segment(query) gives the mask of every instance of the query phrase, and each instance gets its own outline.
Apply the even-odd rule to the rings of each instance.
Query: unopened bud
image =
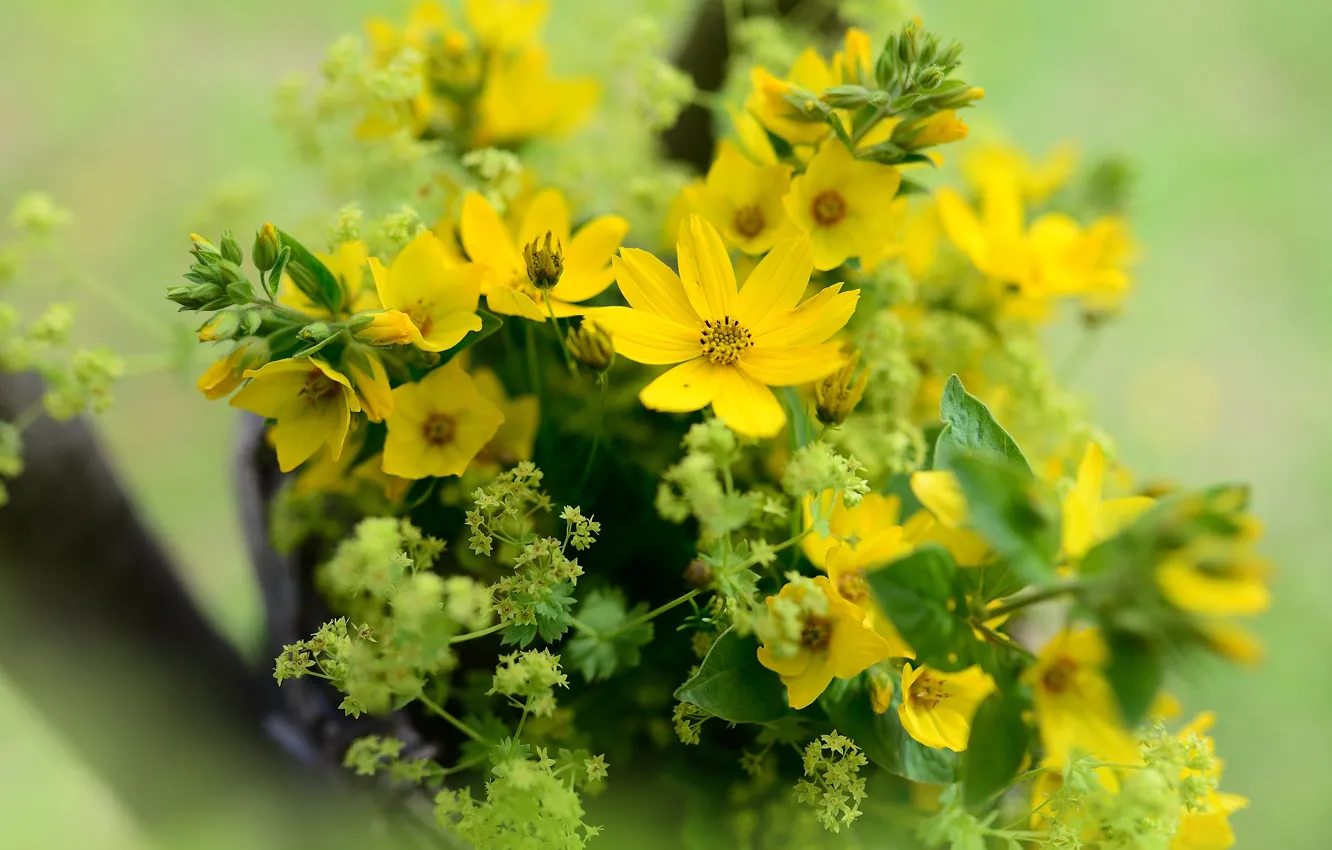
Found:
[[[558,239],[554,239],[551,232],[547,231],[544,237],[544,244],[540,236],[525,246],[523,252],[527,268],[528,278],[538,289],[545,290],[552,288],[559,282],[563,271],[563,257],[562,246]]]
[[[231,283],[226,287],[226,296],[235,304],[249,304],[255,300],[255,291],[253,286],[246,278],[238,281]]]
[[[857,351],[841,369],[826,377],[815,385],[816,411],[817,418],[824,424],[830,426],[840,425],[847,419],[861,400],[868,381],[868,371],[863,371],[858,375],[854,374],[860,357]]]
[[[983,88],[973,86],[960,89],[937,101],[937,106],[944,109],[955,109],[967,106],[974,102],[984,98],[985,92]]]
[[[332,335],[332,329],[329,324],[322,322],[316,322],[307,325],[298,332],[298,335],[301,339],[313,342],[320,342],[325,340]]]
[[[191,253],[201,260],[205,260],[205,257],[217,258],[221,256],[220,250],[210,241],[199,234],[191,233],[190,238],[192,245]]]
[[[197,333],[200,342],[214,342],[233,338],[240,327],[240,321],[238,315],[232,311],[224,311],[215,314],[200,327]]]
[[[689,564],[684,573],[684,578],[687,583],[696,588],[703,588],[708,586],[713,578],[713,571],[710,565],[701,558],[696,558]]]
[[[273,268],[282,249],[275,226],[270,222],[264,224],[256,235],[252,251],[252,258],[255,265],[260,271],[267,272]]]
[[[839,109],[859,109],[865,106],[870,102],[871,92],[863,87],[856,85],[840,85],[823,90],[819,98],[829,106]]]
[[[244,260],[244,256],[240,246],[231,233],[224,231],[221,241],[220,252],[223,258],[230,262],[239,266]]]
[[[568,347],[573,357],[579,362],[597,372],[606,372],[614,362],[615,353],[609,333],[589,319],[584,319],[578,327],[569,329],[567,340]]]
[[[397,310],[388,310],[371,314],[360,314],[354,317],[349,324],[355,338],[359,341],[374,345],[382,346],[402,344],[410,344],[417,338],[418,330],[407,314]]]
[[[251,336],[258,332],[263,323],[263,312],[257,309],[245,310],[240,315],[238,336]]]
[[[211,283],[197,283],[188,285],[168,287],[166,297],[181,306],[182,310],[197,310],[223,297],[224,291],[221,286]]]

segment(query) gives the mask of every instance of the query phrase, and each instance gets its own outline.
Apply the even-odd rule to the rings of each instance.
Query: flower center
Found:
[[[838,590],[845,599],[852,602],[858,602],[867,596],[867,587],[862,573],[858,570],[840,574],[837,583]]]
[[[1044,674],[1041,681],[1044,688],[1051,693],[1058,694],[1065,692],[1071,686],[1077,663],[1066,657],[1060,657]]]
[[[762,209],[756,205],[747,205],[736,210],[733,221],[733,227],[740,236],[747,238],[753,238],[763,231],[766,221]]]
[[[846,215],[846,203],[841,193],[835,190],[825,190],[816,196],[811,205],[811,213],[816,223],[821,226],[828,227],[834,226],[844,219]]]
[[[700,338],[702,353],[714,365],[730,365],[738,360],[742,352],[753,345],[752,334],[734,319],[728,316],[715,320],[704,320]]]
[[[430,314],[431,305],[418,300],[413,306],[401,310],[418,329],[423,336],[428,335],[433,326],[434,319]]]
[[[451,416],[440,413],[433,413],[426,420],[421,431],[426,442],[436,447],[441,447],[451,442],[456,430],[455,420]]]
[[[913,683],[911,694],[913,700],[926,708],[934,708],[948,696],[945,686],[943,682],[932,678],[927,674],[922,674]]]
[[[337,391],[340,385],[326,376],[320,369],[316,368],[308,373],[305,383],[298,394],[312,404],[317,404]]]
[[[807,649],[818,651],[826,648],[831,638],[832,628],[830,621],[825,618],[817,616],[809,616],[804,622],[801,632],[800,640],[801,646]]]

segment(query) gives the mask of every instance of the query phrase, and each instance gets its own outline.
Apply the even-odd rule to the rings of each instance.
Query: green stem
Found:
[[[325,339],[292,355],[293,358],[304,357],[309,357],[346,335],[350,338],[345,325],[342,328]]]
[[[553,303],[548,291],[544,291],[543,296],[553,331],[571,374],[576,377],[578,372],[577,365],[568,347],[565,337],[561,334],[559,325],[553,309]]]
[[[441,706],[422,694],[416,698],[432,712],[447,722],[472,740],[482,743],[486,743],[486,738],[459,719],[448,712]]]
[[[449,639],[448,644],[453,645],[486,636],[492,634],[505,628],[506,624],[502,623],[498,623],[484,629],[459,635]]]
[[[600,389],[597,412],[597,421],[592,445],[584,468],[579,480],[578,492],[582,492],[590,474],[593,466],[602,436],[608,383],[608,376],[605,372],[598,374],[597,379]]]
[[[67,261],[62,261],[62,271],[68,279],[76,285],[108,302],[129,318],[135,321],[145,329],[169,340],[172,336],[171,327],[163,316],[148,311],[134,301],[125,296],[122,290],[108,285],[100,279],[77,268]]]
[[[649,621],[670,610],[691,600],[706,590],[705,588],[697,588],[637,618],[622,625],[610,632],[602,634],[594,630],[588,630],[590,634],[595,635],[604,639],[609,639]]]
[[[532,322],[524,322],[525,341],[527,365],[532,392],[542,400],[542,409],[544,410],[544,396],[540,373]]]
[[[982,616],[984,622],[1012,614],[1033,605],[1063,596],[1079,593],[1085,588],[1081,582],[1074,582],[1037,591],[1012,599],[1004,604],[992,609],[987,609]]]

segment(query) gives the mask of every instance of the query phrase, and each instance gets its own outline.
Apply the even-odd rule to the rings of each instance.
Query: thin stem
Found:
[[[1083,590],[1084,586],[1080,581],[1044,589],[1015,598],[995,608],[987,609],[983,614],[983,619],[987,621],[1011,614],[1036,604],[1067,595],[1075,594]]]
[[[553,303],[548,291],[543,291],[543,297],[554,334],[561,348],[566,364],[572,375],[577,376],[577,364],[568,348],[567,341],[561,333],[559,325],[553,309]]]
[[[597,420],[592,445],[582,473],[579,480],[578,492],[582,492],[593,467],[602,436],[608,383],[608,376],[605,372],[598,374],[597,380],[600,387],[597,412]]]
[[[528,703],[524,703],[523,712],[514,734],[514,741],[517,742],[521,739],[521,734],[525,725],[526,720],[529,715],[529,707]],[[528,701],[530,704],[530,697]]]
[[[171,328],[166,319],[158,314],[147,311],[141,305],[125,296],[122,290],[109,286],[100,279],[77,268],[67,261],[62,261],[61,270],[71,282],[106,301],[147,330],[167,339],[171,339],[172,333]]]
[[[625,624],[610,632],[600,636],[604,638],[610,638],[629,630],[654,619],[661,614],[689,601],[704,592],[705,588],[697,588]]]
[[[473,740],[482,743],[486,743],[486,738],[426,696],[422,694],[416,698],[433,713]]]
[[[448,644],[453,645],[486,636],[492,634],[505,628],[506,624],[501,622],[493,625],[487,628],[459,635],[449,639]]]
[[[458,763],[448,768],[443,769],[438,775],[444,777],[465,771],[478,765],[484,762],[489,758],[489,754],[481,754]]]
[[[544,395],[541,381],[534,333],[532,323],[529,321],[524,323],[526,353],[528,373],[532,391],[541,399]]]

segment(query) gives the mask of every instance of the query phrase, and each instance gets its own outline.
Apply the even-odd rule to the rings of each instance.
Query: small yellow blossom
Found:
[[[959,141],[967,137],[969,128],[958,116],[955,110],[950,109],[934,113],[922,119],[905,122],[896,126],[893,131],[892,140],[904,148],[911,150]]]
[[[461,241],[471,259],[488,271],[484,286],[488,307],[495,313],[520,316],[536,321],[545,321],[550,308],[557,318],[580,314],[582,309],[574,305],[603,292],[616,279],[609,263],[628,229],[627,221],[617,216],[607,215],[593,219],[571,236],[570,211],[563,194],[553,188],[539,192],[530,202],[519,226],[512,231],[487,200],[477,193],[468,193],[464,200],[461,222]],[[529,279],[523,248],[547,234],[562,248],[563,270],[558,283],[543,294]]]
[[[1104,669],[1109,660],[1109,652],[1099,632],[1091,626],[1061,631],[1043,650],[1035,663],[1024,672],[1022,681],[1032,688],[1035,711],[1047,765],[1062,765],[1074,752],[1082,752],[1108,762],[1126,764],[1138,762],[1138,745],[1124,725]]]
[[[407,479],[461,475],[468,465],[495,435],[504,420],[504,415],[495,404],[482,395],[473,379],[465,373],[455,358],[418,382],[399,386],[392,391],[394,410],[387,420],[387,431],[382,468],[385,473]]]
[[[782,428],[787,416],[768,386],[789,386],[812,382],[838,369],[844,361],[839,344],[826,341],[846,324],[855,308],[858,292],[842,293],[840,283],[797,305],[807,286],[813,266],[809,240],[803,237],[779,244],[762,259],[738,291],[729,255],[716,228],[695,214],[681,228],[678,246],[680,276],[648,253],[625,248],[613,262],[621,291],[631,306],[596,309],[592,317],[611,334],[617,354],[646,364],[679,364],[646,386],[639,398],[650,409],[674,412],[694,411],[711,404],[714,413],[736,432],[755,437],[773,436]]]
[[[886,563],[909,552],[911,546],[904,541],[904,532],[900,522],[900,499],[893,495],[885,496],[878,493],[867,493],[855,507],[846,507],[839,492],[827,491],[819,495],[807,497],[804,504],[804,528],[811,528],[817,516],[826,520],[830,534],[824,535],[812,530],[801,542],[803,553],[817,568],[826,569],[827,554],[834,548],[844,545],[853,557],[857,566],[862,568]]]
[[[373,422],[381,422],[391,414],[394,406],[391,387],[385,368],[378,357],[369,352],[355,352],[348,355],[345,363],[347,375],[350,379],[368,419]]]
[[[431,231],[423,231],[402,250],[389,268],[385,269],[377,258],[370,258],[369,263],[383,307],[404,313],[412,323],[411,342],[425,351],[443,351],[459,343],[468,332],[479,331],[483,325],[476,311],[481,289],[482,269],[474,264],[457,265],[450,262],[443,246]]]
[[[1002,144],[988,144],[968,156],[963,163],[963,172],[969,183],[978,189],[987,185],[994,179],[1007,179],[1011,176],[1015,177],[1024,198],[1033,203],[1042,203],[1067,183],[1077,162],[1077,151],[1072,145],[1057,145],[1043,161],[1037,163],[1016,147]]]
[[[464,14],[468,24],[481,44],[487,48],[502,52],[522,48],[534,42],[548,15],[550,6],[548,0],[464,0]]]
[[[800,710],[813,703],[835,678],[852,678],[875,663],[890,657],[891,649],[886,641],[869,626],[861,609],[841,597],[825,576],[812,579],[800,579],[787,583],[777,596],[767,598],[768,616],[767,628],[760,635],[764,642],[758,651],[758,659],[763,666],[777,673],[787,688],[789,705]]]
[[[366,246],[360,240],[341,244],[332,254],[315,253],[317,257],[340,283],[343,291],[343,313],[350,314],[380,308],[380,299],[374,288],[365,286],[365,272],[368,258]],[[327,310],[307,297],[288,276],[284,275],[278,298],[279,303],[318,318],[333,318]]]
[[[831,127],[823,121],[802,121],[792,118],[797,109],[786,99],[795,88],[815,97],[825,89],[842,84],[865,84],[872,74],[871,55],[872,49],[868,33],[852,27],[845,33],[843,50],[837,53],[829,63],[813,48],[806,49],[795,61],[786,79],[778,78],[762,67],[755,67],[751,72],[752,91],[745,108],[770,131],[793,145],[816,144],[831,134]]]
[[[357,340],[368,344],[382,346],[411,344],[420,335],[420,331],[407,313],[397,310],[386,310],[373,314],[368,324],[354,331],[353,335]]]
[[[478,103],[478,122],[471,144],[476,148],[508,144],[539,136],[559,136],[574,130],[591,116],[600,98],[600,87],[595,80],[586,78],[565,79],[552,77],[549,71],[549,54],[545,49],[533,46],[514,56],[495,56],[486,68],[485,85]]]
[[[481,368],[473,371],[471,377],[480,395],[494,404],[504,417],[504,421],[491,439],[478,454],[476,460],[477,465],[492,468],[496,471],[532,458],[534,443],[539,424],[539,402],[537,396],[528,394],[510,397],[495,373],[491,369]]]
[[[275,361],[259,369],[245,372],[250,381],[231,401],[231,405],[277,421],[268,435],[276,448],[280,468],[284,473],[293,470],[326,445],[334,461],[340,456],[350,423],[350,413],[361,411],[361,405],[347,377],[322,361],[311,357]]]
[[[1138,496],[1107,500],[1101,498],[1105,466],[1104,454],[1098,445],[1093,442],[1088,444],[1077,473],[1075,485],[1063,502],[1062,511],[1062,543],[1065,556],[1078,561],[1094,546],[1114,536],[1129,525],[1154,504],[1154,499]]]
[[[995,690],[994,679],[975,665],[954,673],[947,673],[922,667],[914,668],[908,662],[902,672],[902,700],[899,706],[899,717],[905,731],[918,742],[928,747],[962,752],[967,748],[974,716],[981,703]]]
[[[255,342],[242,342],[226,356],[214,362],[198,379],[197,386],[209,401],[224,397],[240,386],[244,379],[242,374],[249,365],[258,365],[253,362],[257,353]]]
[[[1203,712],[1187,724],[1177,733],[1176,737],[1203,750],[1204,761],[1210,762],[1210,767],[1199,773],[1208,785],[1197,808],[1182,810],[1179,826],[1170,850],[1226,850],[1235,845],[1237,839],[1229,822],[1229,815],[1248,806],[1249,800],[1239,795],[1220,791],[1215,787],[1220,781],[1224,763],[1213,754],[1214,743],[1207,733],[1215,722],[1215,715],[1211,712]],[[1198,772],[1186,769],[1183,779]]]
[[[815,268],[822,270],[834,269],[849,258],[880,251],[890,240],[895,221],[891,200],[900,186],[900,174],[893,167],[855,158],[838,139],[829,139],[819,150],[804,173],[792,181],[791,190],[784,199],[786,210],[797,227],[810,236]]]
[[[791,168],[785,165],[755,165],[730,142],[723,141],[703,185],[685,188],[685,194],[695,211],[712,223],[727,239],[747,254],[765,254],[779,238],[791,238],[793,226],[786,212],[782,199],[788,193],[791,183]]]
[[[847,544],[837,544],[826,554],[825,567],[831,585],[839,595],[862,611],[868,624],[887,642],[889,657],[915,658],[915,652],[876,601],[866,581],[866,576],[872,569],[886,566],[886,562],[880,561],[868,566],[861,561],[857,553]]]

